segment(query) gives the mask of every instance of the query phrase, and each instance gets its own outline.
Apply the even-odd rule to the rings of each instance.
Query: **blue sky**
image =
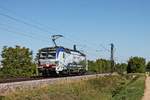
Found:
[[[109,59],[110,53],[102,47],[109,49],[110,47],[109,43],[114,43],[116,49],[115,52],[115,57],[116,61],[127,61],[129,57],[134,56],[141,56],[147,58],[147,60],[150,60],[150,45],[149,47],[150,39],[150,5],[150,0],[0,0],[0,13],[8,15],[24,21],[28,23],[40,26],[42,30],[37,29],[28,25],[23,24],[10,19],[0,15],[0,52],[4,45],[10,46],[19,45],[28,47],[36,53],[38,49],[43,47],[52,46],[52,43],[49,37],[53,34],[61,34],[65,36],[57,42],[59,44],[71,48],[73,44],[77,44],[77,45],[80,50],[84,50],[87,54],[90,59],[105,58]],[[5,31],[10,30],[11,32]]]

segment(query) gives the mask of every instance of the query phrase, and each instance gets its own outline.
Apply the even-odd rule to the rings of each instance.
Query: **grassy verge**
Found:
[[[135,78],[130,81],[129,82],[124,88],[121,88],[123,89],[119,91],[118,94],[116,94],[113,98],[113,100],[141,100],[142,97],[144,92],[145,84],[144,86],[145,82],[144,80],[145,80],[144,76],[139,76]]]
[[[6,96],[2,98],[5,100],[113,100],[111,99],[118,100],[137,100],[141,99],[142,96],[144,91],[144,77],[142,76],[137,75],[136,77],[129,77],[123,76],[125,77],[119,76],[112,76],[100,77],[93,79],[85,80],[81,80],[77,82],[74,82],[61,84],[46,86],[42,85],[44,86],[35,89],[21,90],[16,90],[15,92],[11,93],[10,93]]]

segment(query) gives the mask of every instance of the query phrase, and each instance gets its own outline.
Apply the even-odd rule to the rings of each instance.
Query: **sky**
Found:
[[[62,38],[57,41],[58,45],[62,45],[71,49],[73,44],[76,44],[78,49],[86,53],[89,59],[94,59],[101,58],[110,59],[110,53],[108,49],[110,49],[110,45],[112,42],[115,46],[115,60],[121,62],[126,62],[130,56],[141,56],[150,61],[150,45],[149,47],[150,39],[150,0],[0,0],[0,51],[2,51],[3,46],[13,46],[18,45],[27,47],[31,50],[36,54],[39,49],[45,47],[53,46],[50,36],[56,34],[60,34],[64,36],[64,38]]]

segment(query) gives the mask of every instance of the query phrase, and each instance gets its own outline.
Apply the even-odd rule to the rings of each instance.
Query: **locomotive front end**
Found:
[[[58,65],[58,61],[56,59],[56,48],[42,48],[44,49],[40,49],[38,54],[37,55],[37,65],[39,74],[42,74],[42,76],[47,76],[47,75],[55,73],[55,70]]]

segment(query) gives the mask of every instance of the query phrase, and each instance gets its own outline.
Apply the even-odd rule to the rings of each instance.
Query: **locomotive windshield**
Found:
[[[51,51],[47,52],[40,52],[39,55],[39,59],[55,59],[56,57],[56,52],[54,51]]]
[[[47,53],[45,52],[41,52],[39,56],[40,59],[46,59]]]
[[[56,53],[48,53],[47,58],[50,59],[55,59],[56,57]]]

